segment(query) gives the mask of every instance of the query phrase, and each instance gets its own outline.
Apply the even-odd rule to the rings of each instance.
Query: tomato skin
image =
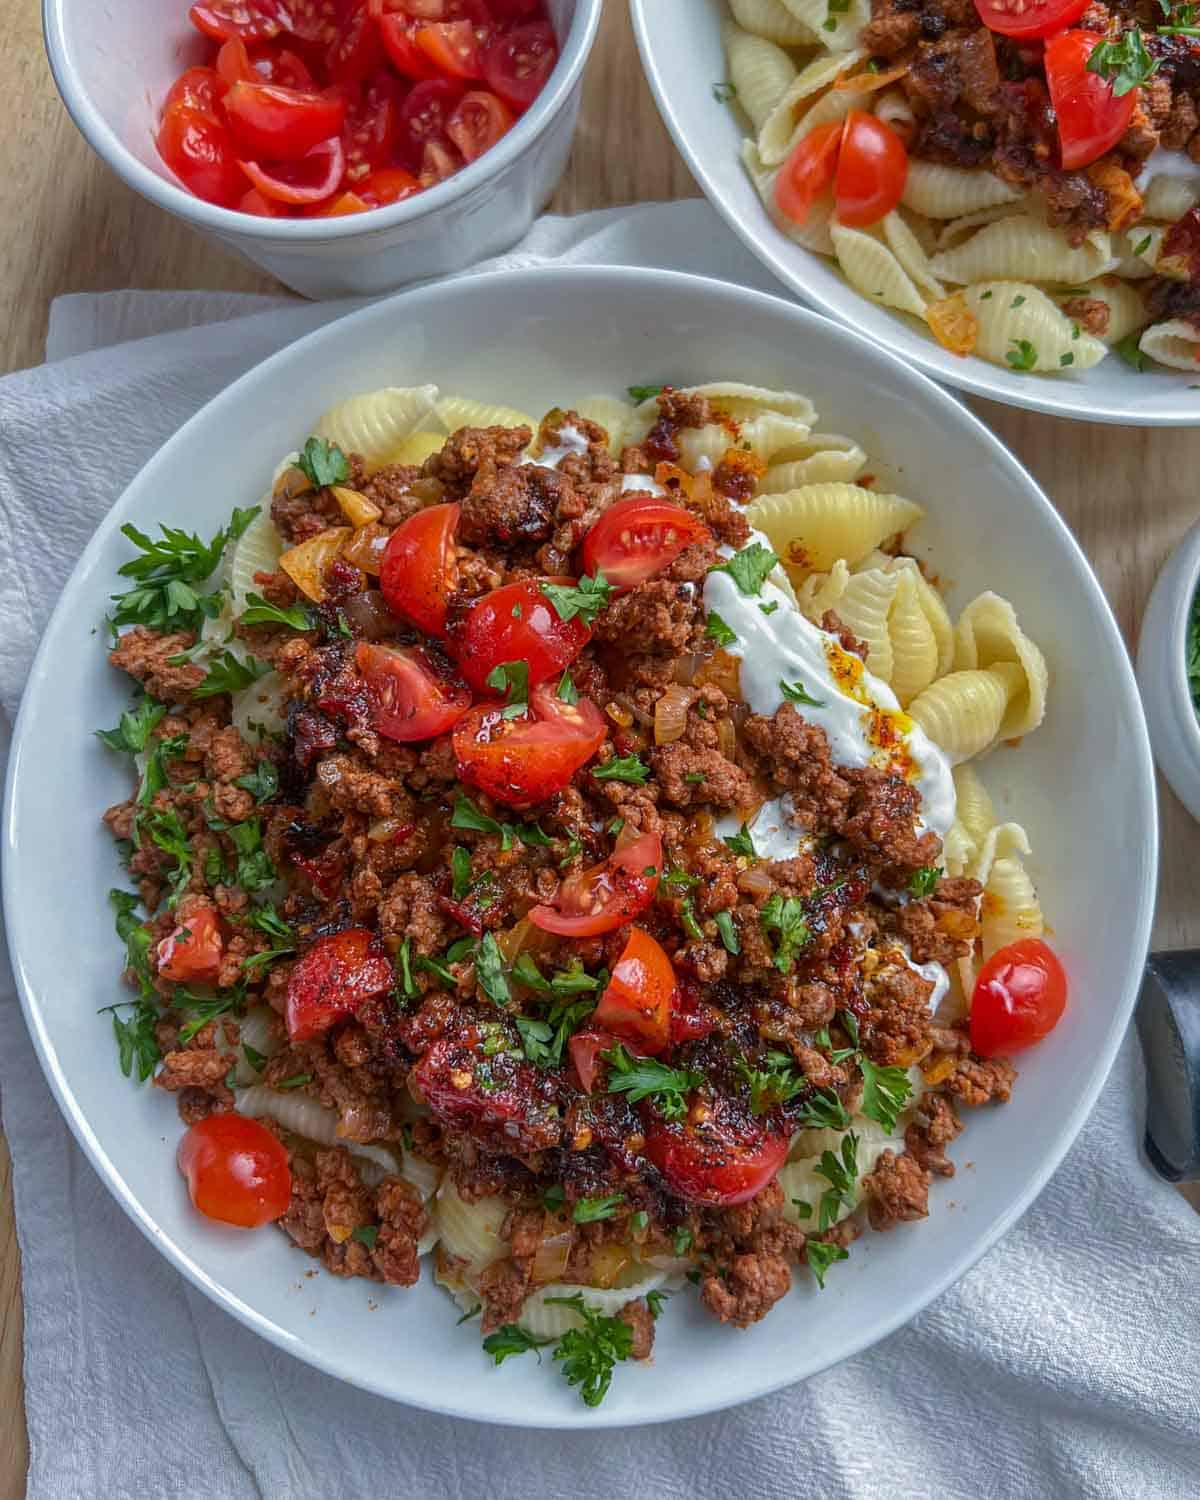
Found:
[[[835,177],[835,211],[838,222],[848,227],[864,227],[878,222],[899,205],[908,174],[908,155],[898,135],[883,121],[861,110],[851,110],[845,121]]]
[[[591,1095],[600,1067],[600,1054],[613,1048],[617,1043],[618,1038],[611,1033],[590,1028],[575,1033],[568,1039],[567,1048],[582,1091]]]
[[[174,108],[185,107],[210,115],[214,120],[220,121],[220,103],[228,86],[224,76],[220,71],[207,67],[196,66],[188,69],[175,81],[164,100],[163,117]]]
[[[358,192],[368,208],[383,206],[404,201],[409,197],[421,191],[421,183],[411,174],[401,167],[378,168],[358,184]]]
[[[479,692],[496,692],[487,685],[487,678],[501,663],[526,661],[531,686],[559,674],[573,662],[591,638],[591,631],[578,616],[564,622],[539,585],[542,580],[530,579],[502,586],[476,600],[452,630],[453,647],[467,681]],[[568,582],[573,580],[547,579],[551,583]]]
[[[992,31],[1009,37],[1024,39],[1044,37],[1072,25],[1088,7],[1090,0],[1032,0],[1019,6],[1012,0],[975,0],[976,9],[983,24]]]
[[[537,905],[528,914],[530,921],[542,930],[569,937],[588,937],[615,930],[631,920],[652,902],[658,887],[662,866],[662,841],[657,834],[648,833],[639,835],[618,847],[608,859],[562,882],[552,905]]]
[[[257,1228],[281,1217],[290,1206],[291,1178],[287,1152],[280,1139],[257,1120],[234,1113],[212,1114],[192,1125],[182,1138],[177,1151],[177,1166],[187,1181],[192,1206],[210,1219],[242,1228]]]
[[[634,1046],[637,1050],[654,1055],[663,1050],[670,1040],[672,999],[676,986],[675,974],[669,956],[649,934],[635,926],[631,930],[624,948],[612,970],[610,980],[593,1014],[594,1023]]]
[[[463,93],[462,83],[439,76],[416,84],[401,106],[398,148],[403,164],[416,171],[420,168],[426,146],[432,144],[445,146],[449,142],[445,130],[446,122]]]
[[[360,3],[351,9],[342,24],[337,37],[329,46],[325,61],[331,79],[338,84],[352,84],[361,82],[381,65],[385,57],[385,48],[379,29],[370,15],[365,3]]]
[[[457,1131],[468,1134],[488,1148],[519,1155],[557,1143],[562,1133],[562,1124],[541,1070],[528,1062],[488,1056],[484,1037],[472,1026],[459,1036],[440,1038],[415,1064],[409,1074],[410,1086],[425,1100],[434,1115]]]
[[[254,160],[243,159],[238,161],[239,168],[262,195],[275,201],[294,205],[319,203],[333,196],[341,184],[345,171],[345,155],[340,138],[334,137],[315,146],[300,161],[266,166]]]
[[[235,143],[227,127],[210,115],[186,106],[176,106],[163,116],[157,136],[157,147],[160,155],[186,188],[196,196],[220,206],[233,207],[246,188],[238,168]]]
[[[380,571],[380,588],[391,612],[407,619],[427,634],[445,635],[448,598],[458,582],[454,541],[461,511],[457,502],[427,507],[415,513],[394,530],[385,549]]]
[[[757,1195],[774,1176],[788,1155],[789,1137],[772,1131],[761,1121],[737,1108],[728,1099],[705,1100],[706,1116],[702,1121],[667,1122],[647,1111],[645,1155],[662,1174],[671,1192],[688,1201],[713,1206],[726,1206],[741,1203]]]
[[[346,110],[345,101],[332,95],[321,96],[270,84],[236,82],[224,99],[225,110],[235,136],[247,151],[276,161],[299,161],[314,147],[341,130]]]
[[[718,1018],[713,1008],[702,999],[698,988],[691,980],[683,979],[679,983],[671,1002],[670,1023],[670,1040],[673,1045],[702,1038],[709,1035],[716,1029]]]
[[[599,709],[585,697],[570,706],[557,698],[550,686],[543,683],[530,692],[530,712],[523,718],[505,719],[499,704],[476,707],[454,727],[453,742],[459,778],[508,806],[522,808],[541,802],[563,790],[576,772],[596,753],[607,734],[605,721]]]
[[[328,1030],[335,1023],[355,1013],[367,999],[390,991],[394,982],[393,966],[375,934],[365,928],[350,928],[318,939],[296,962],[287,980],[285,1016],[289,1039],[294,1042],[310,1040]]]
[[[1050,97],[1058,122],[1063,167],[1070,170],[1085,166],[1103,156],[1124,134],[1139,100],[1140,90],[1134,89],[1119,98],[1114,94],[1112,83],[1097,74],[1086,71],[1093,49],[1105,39],[1092,31],[1073,30],[1055,37],[1047,43],[1045,51],[1045,71]]]
[[[224,941],[217,912],[212,906],[203,906],[178,923],[174,930],[157,945],[157,970],[160,976],[174,982],[215,980],[219,974],[224,948]]]
[[[441,22],[420,26],[413,37],[415,45],[430,58],[440,77],[447,74],[465,79],[474,79],[480,76],[481,60],[473,26],[468,20],[452,22]]]
[[[190,7],[189,18],[194,26],[206,35],[220,42],[235,37],[251,40],[267,40],[276,36],[287,27],[278,0],[210,0],[205,4],[195,4]]]
[[[416,45],[417,22],[406,15],[382,15],[379,20],[380,33],[389,58],[398,72],[405,77],[417,81],[433,81],[441,77],[437,67],[430,56]]]
[[[515,117],[510,109],[495,95],[483,90],[473,90],[464,95],[446,122],[447,135],[461,153],[466,162],[472,162],[492,147],[515,124]]]
[[[693,513],[660,497],[632,496],[608,506],[583,540],[582,571],[593,576],[600,570],[616,591],[624,592],[663,571],[690,545],[711,540],[712,531]]]
[[[1021,940],[998,950],[983,966],[975,983],[970,1014],[970,1039],[973,1052],[987,1058],[1020,1050],[1042,1040],[1056,1027],[1066,1007],[1068,984],[1061,962],[1045,942],[1037,938]]]
[[[430,740],[452,728],[471,707],[471,694],[461,682],[446,674],[438,673],[430,656],[419,647],[396,648],[360,640],[355,651],[356,664],[366,683],[373,724],[378,733],[401,744]]]
[[[775,184],[775,202],[780,215],[799,226],[806,223],[815,200],[834,180],[843,127],[842,121],[816,127],[799,141],[781,170]]]
[[[253,188],[243,194],[236,207],[241,212],[263,217],[286,217],[286,210],[284,205],[267,198]]]
[[[498,36],[487,49],[482,60],[482,74],[490,89],[514,109],[524,110],[532,104],[552,72],[558,59],[557,41],[552,27],[546,22],[538,21],[514,29]]]

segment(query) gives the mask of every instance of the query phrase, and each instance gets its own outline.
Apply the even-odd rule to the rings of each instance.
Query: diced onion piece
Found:
[[[736,700],[741,698],[740,679],[740,659],[718,648],[698,669],[694,678],[694,686],[701,686],[711,683],[719,687],[729,698]]]
[[[332,486],[331,491],[347,521],[355,528],[362,527],[371,522],[377,522],[383,514],[381,508],[356,490],[341,486]]]
[[[717,722],[718,752],[728,759],[733,759],[735,753],[737,737],[733,721],[729,718],[722,718]]]
[[[768,896],[774,890],[774,884],[772,878],[763,865],[757,864],[752,866],[738,876],[737,884],[740,890],[747,894]]]
[[[273,496],[291,499],[314,490],[313,481],[297,466],[293,465],[284,469],[275,480],[273,488]]]
[[[574,1237],[574,1226],[568,1222],[567,1227],[559,1232],[545,1237],[540,1241],[533,1262],[532,1277],[535,1284],[545,1284],[561,1280],[565,1273]]]
[[[689,689],[677,684],[670,684],[656,701],[654,716],[654,736],[656,745],[664,745],[676,742],[683,736],[686,726],[688,710],[692,700],[692,694]]]
[[[554,941],[553,936],[536,927],[527,917],[521,919],[511,928],[499,933],[497,937],[497,944],[505,960],[510,964],[524,951],[534,955],[543,950]]]
[[[353,535],[343,550],[343,557],[368,574],[377,576],[381,573],[382,558],[391,534],[389,530],[374,520],[354,529]]]
[[[601,1246],[592,1257],[589,1281],[593,1285],[603,1288],[612,1287],[633,1260],[632,1248],[628,1245],[610,1243]]]
[[[317,603],[322,603],[328,598],[323,575],[353,534],[350,527],[328,528],[312,538],[285,551],[279,559],[279,566],[308,598]]]
[[[631,709],[614,700],[606,704],[605,713],[615,724],[622,728],[629,728],[635,719]]]

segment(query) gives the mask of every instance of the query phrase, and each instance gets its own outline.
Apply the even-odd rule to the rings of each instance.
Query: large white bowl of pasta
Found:
[[[1149,936],[1157,854],[1152,766],[1141,708],[1116,624],[1085,558],[1042,492],[996,439],[949,395],[862,337],[778,299],[719,283],[653,270],[575,268],[462,279],[375,304],[284,349],[211,402],[165,446],[113,507],[67,584],[32,671],[13,746],[5,831],[6,920],[28,1023],[48,1079],[76,1138],[124,1209],[178,1270],[250,1328],[322,1370],[393,1399],[471,1419],[546,1427],[625,1425],[690,1416],[766,1393],[870,1348],[960,1277],[1030,1204],[1072,1142],[1105,1080],[1132,1011]],[[129,697],[84,624],[103,617],[129,544],[120,526],[161,522],[211,534],[235,505],[256,504],[282,460],[320,430],[372,452],[436,450],[439,427],[469,423],[484,403],[500,423],[573,405],[630,439],[655,419],[645,385],[706,386],[717,412],[733,410],[759,479],[750,516],[786,564],[751,601],[720,577],[727,624],[764,631],[757,667],[789,641],[832,641],[795,612],[793,589],[810,617],[835,607],[870,646],[869,672],[850,676],[873,696],[872,721],[896,729],[922,770],[927,820],[944,831],[946,870],[981,879],[985,951],[1018,936],[1047,935],[1066,969],[1071,997],[1057,1030],[1018,1060],[1020,1083],[1006,1107],[972,1112],[968,1171],[932,1189],[929,1221],[862,1239],[821,1289],[805,1274],[758,1325],[740,1332],[708,1319],[675,1264],[640,1270],[639,1290],[663,1292],[653,1362],[621,1364],[602,1406],[583,1406],[551,1360],[510,1359],[497,1369],[428,1266],[411,1290],[315,1273],[281,1232],[225,1229],[194,1213],[173,1158],[181,1126],[169,1095],[120,1077],[104,1007],[121,999],[107,890],[123,878],[96,811],[126,795],[127,775],[89,730],[118,721]],[[472,1208],[397,1141],[411,1189],[427,1202],[430,1240],[454,1247],[439,1277],[463,1296],[503,1221],[487,1201]],[[240,1110],[330,1145],[337,1121],[299,1091],[277,1093],[260,1081],[272,1035],[258,1010],[242,1021],[245,1058],[233,1080]],[[793,1218],[825,1199],[808,1142],[788,1165]],[[534,1335],[561,1335],[561,1310],[539,1294],[520,1313]],[[694,469],[729,436],[713,427],[686,439]],[[890,1142],[864,1121],[862,1172]],[[960,1012],[979,950],[949,980]],[[71,943],[60,941],[63,892],[70,892]],[[832,679],[809,677],[827,704],[840,690]],[[401,392],[345,406],[346,398],[387,387]],[[612,1292],[596,1293],[598,1317],[614,1311]]]
[[[1163,249],[1169,227],[1200,200],[1200,172],[1183,151],[1155,150],[1121,190],[1141,195],[1111,212],[1120,229],[1092,228],[1075,244],[1046,222],[1044,200],[985,168],[959,167],[911,155],[902,199],[883,219],[855,229],[838,225],[832,190],[821,191],[801,228],[783,216],[776,195],[782,169],[807,135],[862,110],[911,140],[915,120],[901,83],[914,49],[879,58],[861,43],[873,6],[866,0],[631,0],[643,65],[664,119],[700,187],[748,247],[798,296],[859,330],[939,380],[981,396],[1061,416],[1132,425],[1191,425],[1197,421],[1200,334],[1189,318],[1148,309],[1143,295],[1156,275],[1188,276]]]

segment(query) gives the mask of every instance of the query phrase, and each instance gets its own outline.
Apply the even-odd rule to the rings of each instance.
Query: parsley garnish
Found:
[[[206,678],[193,689],[193,697],[204,698],[226,693],[234,693],[244,689],[271,670],[270,665],[251,657],[244,663],[230,651],[226,649],[212,660]]]
[[[177,867],[168,873],[167,878],[171,891],[167,904],[168,909],[174,909],[191,879],[193,852],[187,833],[176,809],[170,808],[163,811],[153,812],[147,815],[145,825],[152,841],[156,846],[175,859]]]
[[[300,1073],[278,1082],[273,1086],[280,1090],[289,1090],[301,1087],[311,1082],[313,1075],[309,1073]]]
[[[876,1121],[890,1135],[895,1129],[897,1118],[911,1096],[912,1089],[906,1069],[899,1066],[879,1067],[863,1054],[859,1060],[863,1075],[863,1097],[861,1107],[862,1114]]]
[[[940,867],[931,865],[921,867],[914,871],[907,883],[907,890],[915,897],[921,898],[931,895],[934,891],[943,872]]]
[[[1141,374],[1145,370],[1147,357],[1139,347],[1139,333],[1131,333],[1113,345],[1113,349],[1124,362],[1137,372]]]
[[[180,987],[175,991],[171,1004],[189,1016],[179,1033],[180,1042],[185,1043],[193,1039],[200,1030],[212,1020],[240,1006],[243,1000],[242,994],[235,990],[214,997],[198,996]]]
[[[248,1064],[257,1072],[262,1072],[267,1061],[267,1057],[249,1044],[242,1042],[242,1050]]]
[[[258,594],[249,592],[246,597],[246,606],[240,617],[241,623],[248,626],[265,624],[278,625],[300,631],[307,631],[315,628],[312,612],[304,605],[297,605],[284,609],[271,604]]]
[[[1067,352],[1060,355],[1060,367],[1067,367],[1073,365],[1074,361],[1074,353]]]
[[[602,1052],[601,1057],[611,1065],[607,1092],[625,1092],[632,1104],[654,1096],[660,1112],[666,1120],[681,1120],[686,1110],[686,1095],[704,1082],[702,1075],[687,1070],[671,1068],[650,1058],[633,1058],[619,1042],[609,1051]]]
[[[652,1317],[656,1322],[661,1315],[663,1304],[670,1294],[665,1293],[658,1289],[654,1289],[647,1293],[644,1299]]]
[[[736,553],[712,570],[729,573],[741,593],[748,596],[759,594],[763,582],[779,561],[775,553],[755,541],[749,546]]]
[[[1023,305],[1027,300],[1025,296],[1021,294],[1016,295],[1010,303],[1010,308],[1015,309]]]
[[[312,436],[306,441],[303,451],[298,458],[296,465],[317,488],[343,484],[349,479],[350,471],[349,464],[345,454],[337,445],[323,438]]]
[[[772,615],[779,607],[779,601],[771,601],[758,604],[758,608],[763,615],[768,616]]]
[[[780,679],[779,686],[784,698],[789,702],[818,707],[825,706],[824,700],[817,700],[807,693],[802,683],[798,681],[792,685]]]
[[[111,619],[114,627],[138,623],[158,630],[191,629],[205,617],[214,618],[221,608],[217,594],[200,595],[195,587],[209,578],[218,565],[227,542],[239,538],[259,512],[259,507],[234,510],[228,527],[220,529],[206,546],[197,535],[161,525],[162,538],[155,541],[128,522],[120,530],[144,554],[121,565],[119,575],[136,580],[135,586],[124,593],[111,596],[116,606]]]
[[[632,385],[627,388],[630,398],[636,403],[640,404],[662,393],[667,388],[663,385]]]
[[[116,727],[110,730],[99,730],[94,733],[107,746],[116,751],[136,754],[145,750],[151,732],[166,714],[166,706],[149,697],[143,697],[129,710],[122,713]]]
[[[601,611],[609,603],[613,588],[598,568],[594,576],[584,575],[573,585],[542,582],[540,586],[541,591],[550,602],[560,619],[566,622],[578,616],[584,624],[590,626]]]
[[[1038,356],[1035,346],[1028,339],[1013,339],[1009,341],[1016,347],[1005,353],[1006,362],[1015,370],[1026,372],[1033,370],[1036,364]]]
[[[432,974],[450,989],[456,988],[457,981],[449,969],[442,963],[430,957],[424,956],[418,956],[415,961],[416,967]]]
[[[705,637],[714,640],[719,647],[723,648],[737,641],[736,633],[729,627],[718,613],[710,610],[706,619]]]
[[[608,1391],[615,1363],[629,1357],[633,1344],[633,1329],[622,1319],[601,1314],[587,1305],[582,1294],[577,1293],[569,1297],[547,1297],[546,1303],[573,1307],[585,1324],[584,1328],[568,1330],[561,1338],[553,1356],[556,1361],[562,1361],[562,1372],[569,1385],[579,1387],[583,1402],[592,1407],[598,1406]]]
[[[260,818],[256,817],[237,824],[229,825],[226,831],[237,852],[237,864],[234,882],[248,893],[252,894],[272,884],[277,877],[276,871],[262,843],[262,827]]]
[[[555,694],[559,700],[568,704],[576,704],[579,699],[579,693],[569,669],[565,669],[560,680]]]
[[[798,952],[809,941],[811,934],[805,917],[802,903],[794,897],[785,898],[777,890],[759,911],[760,922],[765,934],[775,932],[778,936],[775,950],[774,965],[781,973],[788,974]]]
[[[721,81],[712,84],[712,93],[716,102],[726,104],[737,98],[737,88],[731,81]]]
[[[716,913],[714,919],[723,945],[730,954],[735,955],[740,954],[740,941],[732,914],[729,910],[723,910]]]
[[[638,1233],[643,1231],[648,1227],[649,1219],[649,1215],[643,1210],[639,1210],[632,1214],[629,1221],[630,1227],[633,1232]]]
[[[735,1073],[749,1087],[751,1112],[757,1116],[763,1115],[776,1105],[788,1101],[809,1087],[807,1078],[796,1066],[789,1054],[776,1050],[767,1051],[764,1060],[766,1067],[753,1068],[743,1056],[736,1059]]]
[[[723,837],[723,841],[729,849],[736,854],[754,860],[758,858],[747,824],[743,822],[737,835]]]
[[[600,987],[600,979],[587,975],[578,959],[573,960],[568,969],[558,972],[548,980],[542,975],[535,962],[527,952],[522,952],[514,963],[512,971],[513,978],[536,992],[552,994],[559,997],[593,991]]]
[[[1149,247],[1152,241],[1152,236],[1147,233],[1132,249],[1133,256],[1141,256]]]
[[[104,1008],[112,1012],[113,1028],[118,1047],[119,1065],[123,1075],[130,1078],[136,1065],[138,1083],[143,1083],[149,1078],[161,1056],[155,1033],[155,1029],[159,1016],[153,1005],[145,999]],[[122,1021],[116,1011],[126,1006],[133,1006],[133,1014],[128,1020]]]
[[[257,762],[254,771],[236,779],[233,785],[252,793],[258,805],[268,801],[279,792],[279,778],[277,769],[274,763],[266,758]]]
[[[511,719],[524,715],[528,707],[529,665],[524,661],[509,661],[497,665],[487,676],[486,685],[503,694],[505,699],[505,706],[502,712],[502,718]]]
[[[463,1313],[456,1321],[456,1326],[460,1326],[465,1323],[472,1320],[480,1314],[482,1310],[482,1304],[477,1304],[475,1307]]]
[[[673,1252],[676,1257],[682,1257],[691,1249],[694,1241],[694,1235],[692,1230],[685,1226],[678,1229],[673,1238]]]
[[[506,1324],[485,1338],[482,1344],[483,1350],[493,1358],[496,1365],[501,1365],[506,1358],[531,1351],[537,1351],[553,1343],[553,1338],[538,1338],[514,1324]],[[539,1363],[542,1358],[539,1351],[538,1356]]]
[[[375,1225],[361,1225],[353,1228],[351,1232],[351,1238],[365,1246],[368,1251],[373,1251],[377,1242],[379,1227]]]
[[[817,1281],[818,1286],[823,1290],[825,1286],[825,1275],[834,1262],[848,1259],[848,1251],[839,1245],[810,1238],[805,1245],[805,1257],[808,1265]]]
[[[856,1203],[855,1185],[858,1173],[857,1156],[858,1137],[850,1130],[842,1137],[840,1157],[826,1148],[814,1170],[832,1185],[823,1193],[820,1202],[819,1231],[824,1231],[837,1220],[843,1210],[852,1211]]]
[[[158,793],[168,785],[166,762],[181,757],[188,744],[188,735],[178,735],[155,741],[150,747],[136,799],[140,808],[149,809]],[[146,813],[137,814],[134,824],[134,844],[140,844],[140,824]]]
[[[1114,96],[1121,97],[1147,82],[1158,68],[1158,60],[1152,58],[1147,51],[1139,28],[1135,27],[1122,33],[1117,41],[1101,41],[1093,48],[1087,63],[1087,70],[1104,78],[1111,83]]]
[[[587,1223],[611,1218],[625,1199],[625,1193],[616,1193],[610,1195],[592,1198],[585,1197],[577,1200],[573,1207],[572,1216],[575,1223]]]
[[[480,986],[489,999],[500,1006],[507,1003],[511,997],[508,981],[503,972],[503,961],[495,935],[489,931],[482,937],[476,956],[476,976]]]
[[[469,852],[462,846],[456,846],[451,855],[452,893],[454,901],[462,902],[470,891],[472,872]]]
[[[818,1090],[806,1101],[794,1122],[796,1126],[839,1129],[844,1129],[850,1124],[850,1118],[840,1098],[830,1090]]]
[[[397,954],[396,959],[399,970],[398,988],[402,999],[411,999],[416,997],[419,992],[412,975],[411,937],[406,935]]]
[[[614,757],[601,765],[593,768],[591,774],[596,780],[614,780],[642,786],[648,779],[650,771],[637,754]]]

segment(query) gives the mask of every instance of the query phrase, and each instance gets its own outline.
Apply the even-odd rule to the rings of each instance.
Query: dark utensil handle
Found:
[[[1200,1180],[1200,948],[1151,955],[1148,960],[1137,1012],[1137,1023],[1147,1067],[1146,1152],[1157,1173],[1172,1182]]]

